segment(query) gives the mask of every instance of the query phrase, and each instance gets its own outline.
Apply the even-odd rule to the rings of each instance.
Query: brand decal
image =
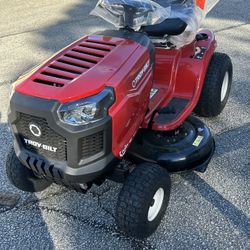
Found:
[[[142,70],[138,73],[137,77],[133,80],[132,85],[133,88],[136,88],[138,84],[138,83],[141,79],[148,69],[150,65],[150,61],[146,61],[148,62],[143,66]]]
[[[30,125],[29,123],[29,127],[30,131],[33,135],[37,137],[41,137],[42,133],[40,127],[35,124],[31,123]]]
[[[126,154],[127,150],[134,138],[136,134],[136,132],[129,141],[123,148],[120,152],[119,155],[121,158]]]
[[[129,146],[132,141],[131,139],[128,144],[125,145],[121,151],[120,150],[119,156],[122,157],[125,155],[127,150]]]
[[[54,152],[54,153],[57,152],[57,148],[52,146],[47,145],[34,141],[28,139],[24,139],[25,143],[28,145],[29,145],[33,146],[37,148],[41,148],[47,151]]]
[[[150,99],[151,99],[158,93],[159,89],[153,88],[152,88],[150,92]]]

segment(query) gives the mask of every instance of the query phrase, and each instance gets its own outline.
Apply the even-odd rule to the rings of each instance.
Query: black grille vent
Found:
[[[103,151],[103,145],[104,141],[103,138],[103,131],[102,131],[95,134],[82,138],[80,142],[81,152],[81,159],[85,159],[95,155]]]
[[[25,114],[19,112],[19,119],[16,125],[19,135],[24,147],[25,148],[30,151],[48,158],[61,161],[67,161],[67,143],[66,139],[57,133],[49,127],[47,122],[45,119]],[[46,150],[42,147],[36,147],[32,145],[27,144],[24,139],[30,140],[36,142],[41,143],[45,145],[57,148],[57,152],[53,152]],[[41,137],[37,137],[32,134],[29,128],[30,124],[34,124],[40,128],[42,133]]]
[[[34,80],[34,82],[59,88],[65,85],[70,83],[80,75],[86,72],[97,64],[108,54],[117,46],[111,43],[100,41],[91,40],[84,38],[82,41],[78,42],[75,46],[68,50],[64,51],[63,55],[62,55],[57,58],[48,66],[43,68],[41,72],[38,74]]]

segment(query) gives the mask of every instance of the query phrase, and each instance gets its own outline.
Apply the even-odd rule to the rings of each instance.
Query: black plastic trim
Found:
[[[115,159],[112,153],[112,122],[111,117],[108,116],[102,120],[96,123],[88,125],[76,127],[77,126],[71,126],[60,121],[57,113],[58,109],[61,104],[57,101],[38,98],[21,94],[22,93],[15,92],[11,98],[9,116],[9,122],[11,125],[14,136],[15,151],[19,159],[28,167],[29,167],[26,161],[27,157],[32,157],[37,160],[41,160],[49,166],[53,166],[62,172],[68,179],[89,181],[103,172]],[[37,155],[25,149],[22,144],[15,125],[19,118],[19,112],[46,119],[49,127],[67,140],[67,162],[51,159],[47,159],[41,155]],[[104,142],[103,151],[89,158],[82,160],[81,155],[80,140],[84,137],[94,134],[103,130],[104,138]]]
[[[163,124],[169,123],[177,118],[183,111],[187,106],[190,100],[181,98],[176,98],[174,97],[169,103],[167,106],[162,108],[158,111],[159,115],[154,119],[154,123]]]
[[[180,141],[173,144],[165,145],[161,145],[156,142],[149,142],[145,143],[145,134],[143,131],[139,132],[130,147],[126,157],[138,163],[145,162],[149,162],[158,164],[165,168],[170,172],[179,172],[189,170],[195,170],[199,171],[204,172],[212,157],[214,153],[215,147],[214,140],[207,126],[203,122],[196,118],[191,116],[187,118],[188,124],[191,124],[191,128],[190,133],[187,137]],[[198,138],[198,136],[202,137],[202,141],[196,146],[193,145],[194,141]],[[151,133],[153,132],[145,131],[147,133]]]

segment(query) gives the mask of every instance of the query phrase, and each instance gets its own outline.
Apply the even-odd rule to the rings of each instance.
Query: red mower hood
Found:
[[[23,94],[40,98],[57,100],[62,103],[80,99],[100,92],[107,86],[112,86],[110,79],[115,76],[122,66],[140,45],[134,41],[121,38],[117,38],[97,35],[93,35],[82,38],[57,54],[35,70],[19,79],[16,84],[15,91]]]

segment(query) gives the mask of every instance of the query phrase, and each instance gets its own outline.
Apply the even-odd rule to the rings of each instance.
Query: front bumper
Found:
[[[100,122],[94,124],[76,127],[70,126],[61,122],[58,117],[57,112],[60,102],[53,100],[46,100],[25,95],[15,92],[11,99],[10,105],[9,120],[14,136],[14,146],[17,156],[24,165],[32,170],[37,176],[54,180],[55,182],[69,185],[76,183],[81,184],[91,182],[103,174],[111,170],[118,160],[112,155],[112,120],[109,116]],[[41,131],[41,136],[36,136],[30,131],[29,124],[35,124]]]

